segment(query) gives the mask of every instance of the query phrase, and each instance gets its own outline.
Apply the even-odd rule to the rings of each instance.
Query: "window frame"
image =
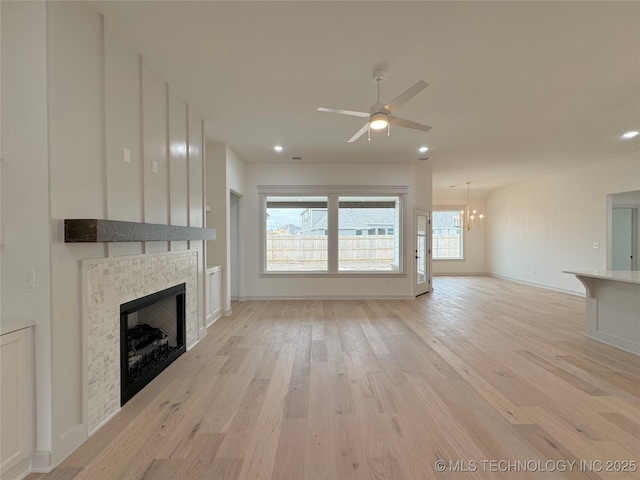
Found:
[[[433,231],[435,229],[434,214],[438,212],[458,212],[462,217],[462,212],[465,207],[458,205],[452,205],[450,206],[436,206],[432,208],[431,223],[431,245],[432,243],[431,252],[432,252],[431,257],[433,262],[457,262],[465,260],[465,247],[466,245],[464,228],[461,222],[460,227],[460,257],[435,258],[435,243]]]
[[[406,263],[407,256],[406,235],[407,222],[406,213],[408,186],[311,186],[305,185],[293,186],[271,185],[258,185],[259,209],[259,225],[260,277],[361,277],[365,276],[374,277],[386,276],[395,277],[407,276],[408,270]],[[266,261],[266,238],[267,196],[289,196],[293,197],[316,196],[326,196],[328,200],[328,271],[268,271]],[[399,258],[400,271],[340,271],[338,267],[339,244],[338,205],[340,196],[395,196],[399,197],[400,214],[399,243],[400,247]]]
[[[329,222],[329,196],[325,195],[305,195],[301,194],[297,195],[271,195],[263,195],[264,203],[264,209],[263,211],[265,220],[262,224],[263,237],[264,239],[262,247],[263,261],[263,271],[270,274],[289,273],[289,270],[267,270],[268,264],[267,257],[267,237],[268,215],[267,211],[269,207],[268,197],[277,197],[276,203],[291,203],[284,208],[298,209],[307,207],[304,216],[312,222],[314,217],[313,211],[323,210],[326,208],[327,214],[327,222]],[[317,228],[316,236],[323,236],[322,230],[327,237],[326,244],[327,242],[326,254],[327,252],[326,268],[321,269],[297,270],[291,270],[295,273],[314,274],[328,273],[329,269],[329,239],[326,233],[326,229]],[[318,197],[326,197],[326,200],[312,200]],[[297,200],[304,200],[299,208]],[[325,203],[327,207],[316,205],[319,203]],[[283,201],[282,198],[291,198],[291,201]],[[301,228],[305,228],[305,223],[303,220]]]

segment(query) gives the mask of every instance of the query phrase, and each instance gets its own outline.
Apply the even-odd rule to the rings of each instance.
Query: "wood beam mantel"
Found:
[[[95,219],[64,219],[64,228],[65,243],[127,242],[146,241],[166,241],[211,240],[216,239],[216,230],[205,228],[135,222]]]

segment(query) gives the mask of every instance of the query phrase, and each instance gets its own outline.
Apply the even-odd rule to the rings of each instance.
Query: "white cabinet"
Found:
[[[32,431],[34,406],[33,401],[33,360],[34,356],[32,334],[32,328],[29,327],[3,334],[0,338],[0,360],[1,380],[0,395],[0,479],[20,478],[29,471],[33,444]]]
[[[206,307],[206,324],[208,328],[211,324],[221,316],[222,308],[222,266],[208,267],[206,273]]]

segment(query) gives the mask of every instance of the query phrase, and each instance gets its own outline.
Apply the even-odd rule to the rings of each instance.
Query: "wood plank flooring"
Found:
[[[117,415],[50,474],[31,474],[27,479],[133,479],[450,479],[454,478],[545,479],[640,479],[640,358],[584,337],[584,299],[487,277],[435,277],[434,292],[414,300],[306,301],[249,301],[233,304],[233,315],[221,319],[210,328],[207,336],[132,400]]]

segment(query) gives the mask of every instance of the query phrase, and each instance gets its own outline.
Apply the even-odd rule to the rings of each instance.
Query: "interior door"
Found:
[[[415,276],[414,295],[418,296],[430,291],[431,279],[429,268],[430,264],[430,240],[431,236],[430,221],[430,216],[428,211],[416,208],[414,218],[415,240]]]
[[[634,270],[634,230],[633,226],[634,220],[634,209],[630,208],[613,208],[612,215],[612,270],[621,271],[625,271]]]

